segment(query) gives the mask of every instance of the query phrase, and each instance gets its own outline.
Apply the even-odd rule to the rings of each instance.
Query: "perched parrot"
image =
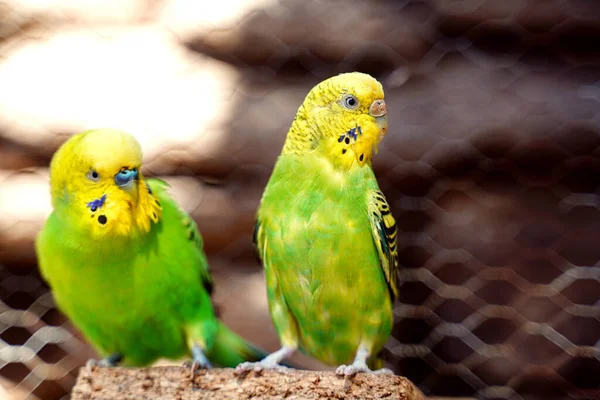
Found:
[[[395,222],[386,199],[380,190],[371,165],[372,151],[387,132],[387,112],[382,85],[369,75],[361,73],[346,73],[325,80],[312,89],[298,110],[264,193],[257,214],[254,239],[258,254],[264,266],[270,313],[283,347],[257,363],[246,362],[238,366],[238,372],[266,368],[279,368],[282,360],[290,356],[298,349],[329,365],[338,365],[337,374],[351,376],[358,372],[392,372],[386,369],[371,371],[370,367],[382,365],[377,356],[391,333],[393,321],[392,304],[398,293],[399,280]]]
[[[133,136],[117,130],[101,129],[80,133],[66,141],[53,157],[50,167],[50,181],[53,210],[36,240],[36,247],[41,273],[51,287],[56,303],[104,358],[97,365],[111,366],[121,363],[134,366],[147,365],[159,358],[177,359],[191,352],[194,368],[216,366],[233,367],[244,361],[261,359],[266,353],[245,342],[216,318],[211,301],[212,280],[203,249],[203,242],[195,223],[170,197],[167,184],[157,179],[145,179],[140,171],[142,159],[140,146]]]

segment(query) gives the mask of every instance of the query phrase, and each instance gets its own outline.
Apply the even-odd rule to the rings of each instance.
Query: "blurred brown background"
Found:
[[[90,128],[115,127],[136,134],[145,151],[145,174],[166,178],[183,207],[194,216],[203,234],[217,284],[216,299],[225,322],[251,340],[273,351],[279,345],[267,312],[262,273],[251,244],[254,212],[297,107],[313,84],[339,72],[357,70],[369,73],[384,82],[391,126],[373,165],[398,221],[403,284],[401,297],[395,308],[397,323],[384,355],[396,372],[412,379],[426,394],[502,399],[569,398],[600,399],[600,3],[596,1],[509,0],[413,1],[222,0],[214,3],[191,0],[0,0],[0,383],[13,398],[59,399],[69,393],[79,367],[94,353],[58,311],[37,271],[33,239],[50,209],[46,168],[55,149],[71,134]]]

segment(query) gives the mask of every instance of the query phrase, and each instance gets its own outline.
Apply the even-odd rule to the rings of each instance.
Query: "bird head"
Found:
[[[299,109],[287,137],[284,152],[297,153],[320,151],[335,164],[348,168],[356,164],[360,166],[370,162],[374,149],[387,132],[387,112],[382,85],[368,74],[353,72],[338,75],[321,82],[312,89]]]
[[[84,132],[73,136],[63,144],[53,157],[50,168],[50,178],[52,201],[55,210],[67,216],[69,220],[79,227],[95,236],[114,235],[130,235],[136,232],[148,232],[153,222],[158,222],[161,216],[162,207],[147,184],[141,172],[142,154],[140,146],[134,137],[124,132],[110,129],[98,129]]]

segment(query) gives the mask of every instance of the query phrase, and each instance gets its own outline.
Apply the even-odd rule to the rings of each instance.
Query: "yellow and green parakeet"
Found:
[[[133,136],[117,130],[103,129],[83,132],[68,139],[55,154],[50,165],[50,182],[53,209],[35,243],[41,272],[51,288],[57,305],[73,322],[104,358],[99,364],[109,366],[121,362],[126,365],[146,365],[159,358],[176,359],[192,353],[194,366],[208,367],[212,364],[231,367],[248,360],[258,360],[266,354],[250,345],[231,331],[216,318],[210,297],[213,283],[203,249],[203,243],[195,223],[170,197],[166,183],[156,179],[145,179],[140,171],[142,159],[140,146]]]
[[[379,189],[371,164],[373,149],[387,132],[387,112],[382,85],[369,75],[361,73],[346,73],[325,80],[312,89],[298,110],[264,193],[259,207],[255,229],[255,243],[265,271],[270,313],[283,347],[257,363],[244,363],[237,367],[239,371],[279,367],[279,363],[299,349],[329,365],[338,365],[337,374],[347,375],[371,371],[369,367],[378,364],[376,356],[390,335],[393,323],[392,304],[398,293],[399,285],[395,221],[383,193]]]

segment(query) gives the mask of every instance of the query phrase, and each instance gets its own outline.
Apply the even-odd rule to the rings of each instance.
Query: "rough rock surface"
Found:
[[[244,376],[237,376],[233,369],[216,369],[199,371],[192,379],[189,369],[181,367],[156,367],[147,369],[103,368],[94,368],[90,374],[86,368],[82,368],[71,396],[71,400],[138,399],[176,399],[181,400],[204,399],[282,399],[382,399],[423,400],[423,396],[410,381],[403,377],[388,375],[357,374],[354,378],[337,377],[334,372],[305,371],[299,370],[286,372],[264,371],[258,374],[254,372]]]

